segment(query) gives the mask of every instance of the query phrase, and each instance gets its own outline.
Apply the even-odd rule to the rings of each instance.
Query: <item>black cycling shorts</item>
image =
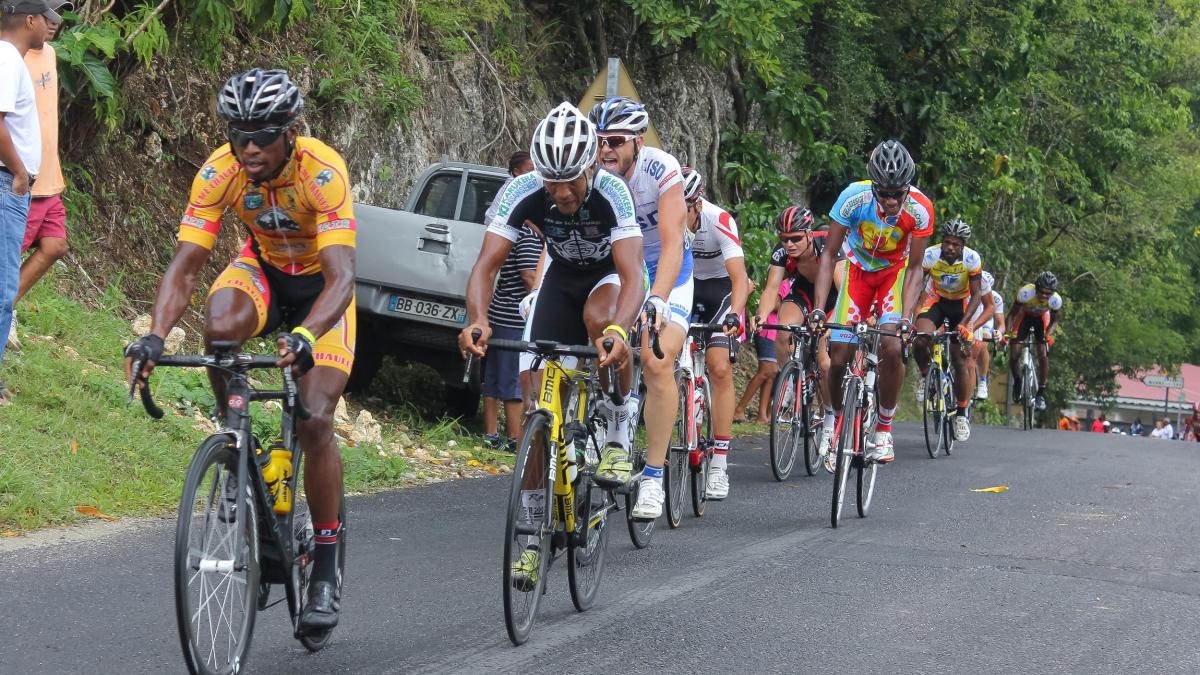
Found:
[[[1025,314],[1022,319],[1016,331],[1016,341],[1024,340],[1028,334],[1032,331],[1036,342],[1045,342],[1045,332],[1046,314],[1036,315]]]
[[[583,271],[550,261],[542,282],[530,318],[530,340],[552,340],[569,346],[590,346],[591,342],[583,316],[586,302],[594,290],[603,285],[612,283],[619,286],[619,279],[614,266],[606,266],[596,270]]]
[[[730,277],[721,277],[713,279],[694,279],[693,312],[693,320],[698,323],[721,323],[731,310],[732,293],[732,281]],[[728,349],[729,345],[728,337],[719,333],[710,335],[704,340],[706,347],[716,347]]]
[[[955,330],[963,320],[968,299],[948,299],[939,297],[933,304],[927,304],[918,315],[918,319],[928,319],[937,327],[941,326],[944,320],[949,320],[949,330]]]

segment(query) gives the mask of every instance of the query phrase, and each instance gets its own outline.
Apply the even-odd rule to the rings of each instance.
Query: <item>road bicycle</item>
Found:
[[[1038,368],[1033,355],[1033,346],[1043,343],[1035,339],[1034,335],[1032,331],[1026,333],[1026,337],[1018,342],[1021,347],[1021,355],[1018,362],[1019,381],[1021,384],[1022,430],[1030,430],[1036,427],[1036,394],[1039,387]]]
[[[865,323],[846,325],[825,323],[827,329],[852,331],[857,338],[857,347],[843,379],[844,394],[842,410],[836,422],[833,450],[836,454],[830,519],[832,528],[837,528],[840,520],[847,481],[851,468],[857,472],[857,509],[860,517],[867,517],[872,499],[878,462],[866,457],[878,420],[877,386],[878,352],[880,336],[901,337],[902,333],[870,327]]]
[[[607,369],[607,390],[603,393],[597,364],[598,352],[594,346],[567,346],[551,340],[527,341],[492,339],[487,348],[527,352],[536,356],[532,370],[542,372],[536,395],[536,408],[526,416],[524,431],[515,458],[506,519],[502,578],[506,630],[514,645],[524,644],[530,636],[550,565],[565,553],[568,559],[568,581],[573,604],[580,613],[593,606],[605,566],[610,514],[618,507],[612,493],[596,485],[592,479],[599,459],[587,449],[600,447],[607,420],[599,402],[604,394],[617,406],[625,405],[614,369]],[[475,360],[472,356],[467,363],[468,377]],[[534,491],[524,486],[528,483],[538,485]]]
[[[924,401],[922,406],[925,443],[930,458],[937,458],[943,449],[947,456],[951,455],[955,441],[951,423],[951,416],[957,409],[957,399],[954,392],[955,376],[949,353],[952,345],[961,344],[958,334],[950,330],[948,321],[944,321],[940,331],[914,333],[915,337],[930,338],[932,354],[930,366],[921,383]]]
[[[793,469],[796,457],[802,444],[806,471],[809,476],[815,475],[820,463],[819,451],[824,430],[824,405],[819,386],[821,374],[817,361],[820,333],[812,331],[805,325],[789,325],[763,324],[761,329],[792,332],[792,355],[777,375],[772,389],[769,446],[772,472],[777,481],[785,481]]]
[[[679,411],[674,427],[664,474],[665,500],[669,526],[673,529],[681,525],[689,479],[692,511],[697,518],[703,516],[707,502],[706,488],[714,446],[712,423],[712,393],[707,374],[707,353],[705,341],[710,335],[724,331],[725,325],[720,323],[694,323],[689,326],[687,338],[674,372],[679,391]],[[737,352],[737,339],[730,339],[729,359],[735,363]]]
[[[301,491],[302,453],[294,428],[296,418],[309,419],[289,367],[283,369],[283,390],[260,390],[250,386],[249,370],[277,368],[278,356],[256,356],[240,352],[240,342],[215,341],[210,354],[161,356],[155,367],[205,367],[229,374],[223,426],[202,442],[194,454],[185,479],[177,519],[174,558],[174,585],[177,628],[187,667],[192,674],[236,673],[245,668],[257,612],[286,600],[295,636],[309,651],[319,651],[327,645],[333,632],[301,633],[298,622],[306,603],[315,551],[314,532],[305,497]],[[282,403],[279,440],[266,453],[253,433],[250,402],[279,399]],[[337,598],[341,596],[344,581],[346,508],[342,501],[336,567]],[[163,416],[147,381],[141,389],[141,399],[146,412],[157,420]],[[269,603],[271,585],[284,585],[285,598]],[[275,461],[290,467],[272,466],[276,477],[269,485],[263,471]],[[144,363],[136,361],[131,372],[139,374]],[[132,383],[128,400],[132,401],[137,383]]]

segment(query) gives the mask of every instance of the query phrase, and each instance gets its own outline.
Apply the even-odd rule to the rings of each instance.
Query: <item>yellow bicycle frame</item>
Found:
[[[549,473],[554,475],[554,507],[565,526],[565,531],[569,533],[575,530],[574,486],[569,475],[569,466],[577,460],[568,456],[568,444],[564,436],[564,420],[566,416],[562,406],[564,386],[577,388],[575,400],[574,422],[586,423],[587,405],[587,372],[566,368],[556,361],[547,360],[541,376],[542,380],[537,402],[538,410],[548,413],[550,418],[550,430],[549,437],[551,445]]]

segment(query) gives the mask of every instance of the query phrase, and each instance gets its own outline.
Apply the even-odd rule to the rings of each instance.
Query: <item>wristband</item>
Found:
[[[611,331],[615,332],[622,337],[623,341],[628,342],[628,334],[626,330],[620,326],[615,324],[611,324],[605,327],[604,332]]]
[[[315,345],[316,341],[317,341],[313,334],[307,329],[302,326],[297,326],[290,331],[307,339],[310,345]]]

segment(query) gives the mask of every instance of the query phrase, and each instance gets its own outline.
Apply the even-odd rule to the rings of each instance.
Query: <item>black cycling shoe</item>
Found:
[[[302,636],[311,635],[317,635],[333,629],[338,624],[338,615],[340,608],[340,591],[335,583],[326,581],[316,581],[310,586],[308,600],[300,617],[297,628],[297,633]]]

